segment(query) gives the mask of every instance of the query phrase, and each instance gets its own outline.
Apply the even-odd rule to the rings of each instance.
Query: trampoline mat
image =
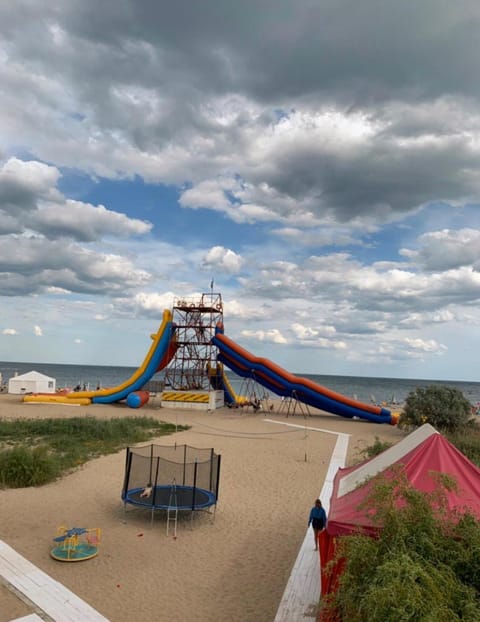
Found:
[[[168,486],[156,486],[152,491],[149,497],[140,497],[145,488],[136,488],[128,490],[123,496],[124,502],[152,509],[160,509],[197,510],[207,508],[216,504],[216,496],[210,491],[200,488],[195,488],[188,486]]]

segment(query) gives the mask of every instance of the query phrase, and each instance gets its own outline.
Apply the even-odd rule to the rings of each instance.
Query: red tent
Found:
[[[480,469],[474,464],[429,424],[425,424],[396,444],[377,456],[353,467],[339,469],[334,479],[327,528],[321,535],[320,546],[322,595],[335,589],[336,580],[341,572],[340,566],[330,576],[325,573],[325,566],[335,555],[336,541],[339,536],[351,534],[359,528],[366,533],[373,535],[377,530],[372,521],[359,507],[372,487],[372,477],[380,473],[386,474],[396,465],[401,465],[409,481],[418,490],[431,493],[435,488],[436,482],[431,472],[447,474],[456,479],[458,492],[447,492],[448,509],[460,511],[468,511],[480,520]]]

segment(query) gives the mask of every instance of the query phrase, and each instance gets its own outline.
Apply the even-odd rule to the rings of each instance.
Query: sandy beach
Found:
[[[120,496],[124,472],[125,451],[94,460],[61,479],[44,487],[0,491],[0,538],[37,566],[70,589],[113,622],[149,621],[172,622],[228,620],[232,622],[271,622],[274,618],[299,548],[305,536],[309,511],[323,484],[336,436],[322,431],[306,430],[305,426],[351,435],[348,457],[349,464],[359,459],[361,449],[374,442],[375,437],[395,443],[405,435],[395,427],[347,419],[312,410],[309,416],[286,416],[275,411],[255,414],[224,408],[211,412],[161,408],[158,397],[138,411],[119,405],[94,405],[83,407],[23,404],[20,396],[0,395],[0,419],[89,416],[111,418],[123,416],[150,416],[163,421],[192,426],[189,430],[161,438],[156,442],[166,445],[177,443],[213,449],[222,456],[219,501],[214,516],[203,513],[196,515],[192,530],[189,516],[180,520],[176,539],[166,533],[165,517],[159,513],[151,526],[149,513],[131,509],[126,514]],[[73,564],[58,562],[49,556],[56,528],[62,526],[100,527],[103,535],[100,553],[95,559]],[[32,610],[4,587],[0,586],[0,622],[7,622]],[[300,427],[286,427],[286,422]]]

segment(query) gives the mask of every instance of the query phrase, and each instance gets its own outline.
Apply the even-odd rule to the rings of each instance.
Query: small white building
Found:
[[[38,393],[56,393],[56,380],[36,371],[31,371],[24,374],[17,375],[9,379],[8,386],[8,393],[15,394]]]

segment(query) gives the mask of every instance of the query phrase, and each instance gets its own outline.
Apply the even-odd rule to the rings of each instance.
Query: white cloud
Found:
[[[291,327],[297,338],[303,341],[304,340],[315,339],[321,336],[326,336],[331,337],[335,335],[336,331],[334,326],[315,325],[315,327],[309,327],[298,323],[294,323]]]
[[[214,246],[205,255],[202,263],[204,268],[229,274],[235,274],[240,271],[244,262],[242,257],[230,249],[225,248],[222,246]]]
[[[125,313],[135,316],[150,317],[160,319],[164,310],[172,308],[173,301],[176,297],[173,292],[166,292],[162,294],[147,292],[139,292],[128,298],[122,298],[120,297],[116,300],[112,310],[116,314],[122,315]]]
[[[18,334],[17,330],[13,328],[6,328],[2,330],[2,334],[5,335],[9,336],[13,336]]]
[[[71,292],[63,288],[59,287],[52,286],[48,286],[45,288],[45,292],[49,294],[62,296],[69,295]]]
[[[130,218],[124,215],[107,209],[102,205],[95,206],[77,201],[64,200],[61,205],[44,204],[40,207],[33,220],[29,222],[29,227],[34,226],[36,230],[48,237],[70,237],[85,241],[99,240],[104,236],[114,236],[119,238],[144,235],[150,232],[152,228],[151,223]]]
[[[20,209],[29,210],[40,200],[56,201],[61,198],[61,194],[56,187],[61,174],[57,168],[37,161],[31,161],[25,162],[17,158],[13,157],[3,163],[0,169],[0,203],[3,209]]]
[[[407,344],[408,348],[415,352],[427,353],[442,354],[447,350],[446,346],[442,344],[438,344],[435,340],[431,339],[430,340],[426,340],[418,338],[405,338],[405,343]]]
[[[71,327],[84,322],[97,345],[110,339],[119,357],[134,351],[136,326],[155,322],[176,297],[195,296],[212,277],[225,299],[225,317],[229,332],[255,340],[263,352],[308,356],[313,367],[322,356],[329,369],[366,370],[367,363],[384,373],[409,373],[408,364],[438,364],[445,346],[450,356],[461,336],[475,357],[479,347],[475,329],[480,323],[480,234],[477,211],[480,194],[480,91],[476,77],[478,62],[478,12],[472,0],[443,9],[440,20],[434,3],[409,3],[398,10],[367,1],[349,5],[333,0],[305,4],[288,0],[274,13],[260,0],[229,6],[222,12],[192,2],[186,22],[179,3],[67,3],[30,2],[0,4],[0,22],[5,35],[0,42],[0,125],[3,129],[0,168],[0,287],[3,326],[17,326],[19,336],[31,334],[31,326],[42,317],[42,328],[49,337],[49,357],[66,356],[59,337],[74,339]],[[467,373],[475,367],[458,357]],[[443,375],[459,366],[443,364]],[[15,350],[28,361],[28,350]]]
[[[346,342],[336,338],[336,330],[334,326],[325,326],[314,324],[314,327],[305,326],[295,322],[291,327],[296,339],[301,345],[316,348],[336,350],[343,350],[347,348]]]
[[[297,265],[291,262],[277,262],[263,265],[252,276],[242,279],[242,283],[248,292],[263,292],[264,296],[274,298],[303,296],[311,300],[322,301],[349,301],[352,308],[376,310],[397,314],[423,310],[438,311],[451,304],[466,303],[474,303],[480,298],[480,273],[468,267],[443,272],[427,273],[412,269],[408,270],[389,267],[385,270],[382,264],[363,265],[344,252],[322,256],[312,256],[303,263]]]
[[[147,284],[151,277],[146,271],[137,269],[131,259],[117,255],[96,252],[71,242],[11,236],[4,239],[0,247],[0,273],[4,275],[0,282],[0,295],[17,295],[29,293],[40,293],[53,287],[58,291],[63,290],[82,293],[113,294]]]
[[[34,328],[34,335],[38,337],[42,337],[43,335],[43,331],[41,327],[37,325],[35,325]]]
[[[270,316],[268,309],[261,305],[260,306],[253,301],[241,301],[231,298],[224,301],[224,309],[225,317],[229,320],[238,320],[249,321],[256,320]]]
[[[0,208],[7,220],[3,219],[2,232],[7,233],[33,232],[52,239],[65,237],[88,242],[99,240],[105,236],[125,237],[144,235],[150,232],[152,228],[151,223],[132,218],[108,209],[101,205],[96,206],[67,198],[56,188],[61,175],[58,168],[34,161],[23,161],[16,158],[10,158],[0,168]]]
[[[421,235],[418,240],[419,250],[403,249],[399,252],[422,266],[425,270],[436,271],[445,271],[471,265],[480,270],[480,229],[461,229],[459,230],[448,230],[434,231]]]
[[[257,340],[263,342],[269,342],[277,344],[287,344],[288,340],[284,337],[278,329],[272,329],[267,331],[259,330],[254,331],[252,330],[245,330],[241,331],[241,335],[245,337],[250,340]]]

